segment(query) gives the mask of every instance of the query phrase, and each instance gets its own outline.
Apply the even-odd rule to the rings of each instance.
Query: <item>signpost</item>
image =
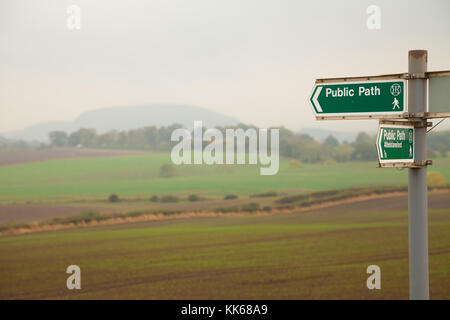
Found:
[[[422,167],[408,169],[408,227],[409,249],[409,285],[410,299],[415,300],[429,300],[429,276],[428,253],[428,226],[427,165],[420,166]],[[408,82],[409,91],[408,96],[410,107],[409,111],[420,114],[427,111],[427,79],[423,76],[427,70],[428,55],[427,51],[421,50],[409,51],[408,58],[408,73],[413,77]],[[427,153],[426,126],[415,129],[415,161],[426,161]],[[427,121],[423,117],[418,120]]]
[[[351,118],[360,119],[391,118],[402,117],[407,110],[406,87],[405,80],[399,79],[387,80],[351,81],[346,82],[318,83],[315,85],[310,99],[316,118],[321,120],[328,119],[340,119]]]
[[[428,242],[427,174],[427,165],[431,164],[431,160],[426,160],[427,150],[426,137],[427,127],[431,125],[426,119],[450,117],[450,71],[427,72],[427,50],[413,50],[408,52],[408,73],[378,76],[343,78],[317,79],[309,99],[317,120],[350,119],[392,119],[390,120],[380,120],[379,130],[376,142],[380,167],[408,167],[408,215],[410,299],[429,299]],[[427,101],[430,107],[427,111]]]
[[[408,122],[397,122],[397,125],[389,124],[380,124],[377,137],[377,147],[379,164],[383,167],[398,166],[404,166],[405,164],[414,163],[414,126],[409,124]]]

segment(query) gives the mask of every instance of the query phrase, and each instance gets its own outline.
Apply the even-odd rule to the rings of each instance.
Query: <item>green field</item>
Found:
[[[282,192],[297,192],[336,189],[358,186],[387,185],[405,185],[407,181],[407,170],[389,169],[379,169],[376,162],[352,162],[332,164],[305,164],[298,168],[288,168],[288,160],[280,159],[280,169],[278,174],[271,176],[260,176],[258,166],[244,165],[234,165],[230,166],[218,165],[211,166],[203,165],[182,165],[177,168],[178,176],[170,178],[159,178],[159,168],[165,163],[170,163],[170,154],[154,154],[150,155],[56,160],[0,167],[0,202],[5,203],[11,202],[71,200],[82,199],[104,199],[111,193],[116,193],[123,197],[147,196],[154,194],[179,193],[197,193],[214,196],[232,193],[246,195],[271,190]],[[434,159],[434,165],[429,169],[440,171],[448,183],[450,179],[450,158]]]
[[[300,213],[262,216],[228,216],[171,220],[110,226],[101,226],[0,238],[0,298],[49,298],[80,299],[85,298],[210,299],[408,299],[408,252],[407,211],[385,209],[406,202],[406,197],[401,197],[346,205]],[[430,291],[432,299],[450,299],[450,208],[430,210]],[[82,290],[66,290],[66,267],[72,264],[79,265],[82,271]],[[372,264],[381,266],[382,290],[367,290],[366,285],[366,267]],[[448,194],[430,196],[434,203],[447,201]]]

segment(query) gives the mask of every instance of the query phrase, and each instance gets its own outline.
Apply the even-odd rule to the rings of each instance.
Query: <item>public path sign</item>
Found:
[[[310,99],[316,118],[320,120],[333,119],[351,119],[390,118],[398,118],[407,111],[406,81],[402,79],[395,79],[391,80],[379,80],[338,82],[324,83],[316,82],[311,95]]]
[[[386,164],[405,163],[414,163],[414,126],[410,125],[402,125],[380,124],[377,139],[377,144],[378,158],[380,165]]]

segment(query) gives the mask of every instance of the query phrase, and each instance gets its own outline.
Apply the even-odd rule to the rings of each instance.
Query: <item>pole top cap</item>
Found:
[[[409,57],[412,58],[417,59],[421,59],[425,58],[425,61],[427,61],[428,51],[426,50],[410,50],[408,53]]]

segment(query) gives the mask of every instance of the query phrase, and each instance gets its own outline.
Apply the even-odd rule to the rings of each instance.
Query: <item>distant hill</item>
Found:
[[[77,130],[80,128],[95,128],[99,134],[105,132],[115,129],[118,130],[126,130],[144,127],[153,125],[158,127],[171,125],[177,122],[187,128],[192,128],[195,120],[202,120],[204,127],[235,125],[239,123],[237,119],[200,107],[188,105],[166,104],[149,104],[151,105],[119,106],[98,109],[86,112],[82,114],[73,121],[69,122],[61,121],[54,121],[36,124],[19,131],[0,133],[1,136],[10,139],[15,139],[47,141],[49,132],[57,130],[61,130],[69,133]]]

